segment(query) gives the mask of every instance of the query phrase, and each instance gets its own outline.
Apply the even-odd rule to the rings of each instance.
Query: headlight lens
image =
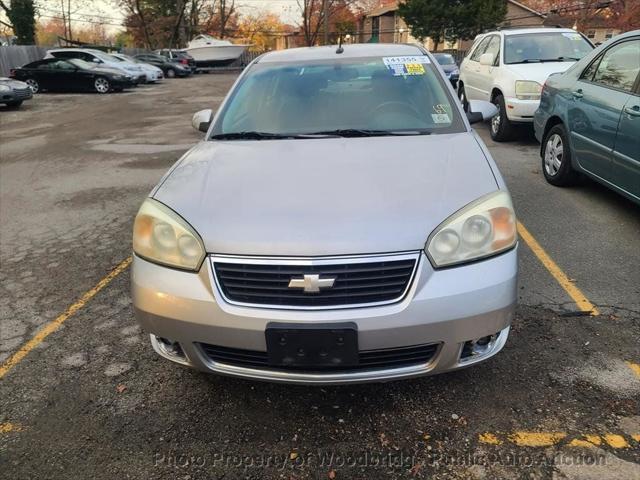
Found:
[[[541,95],[542,85],[534,81],[516,81],[515,85],[515,89],[516,97],[521,100],[539,100]]]
[[[183,219],[169,208],[157,201],[149,198],[142,205],[135,219],[133,237],[133,249],[137,255],[153,262],[187,270],[198,270],[205,255],[204,245],[196,231]]]
[[[425,250],[435,267],[442,267],[467,262],[497,254],[513,247],[517,241],[516,226],[516,219],[510,196],[506,191],[498,191],[487,195],[471,203],[451,216],[434,231],[427,243]]]
[[[12,89],[9,86],[5,85],[0,85],[0,91],[9,91]]]

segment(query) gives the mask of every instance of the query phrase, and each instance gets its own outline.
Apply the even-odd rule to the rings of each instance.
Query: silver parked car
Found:
[[[492,357],[505,345],[516,302],[517,257],[516,221],[509,192],[486,147],[470,126],[470,122],[490,119],[497,111],[489,102],[472,101],[466,116],[447,79],[430,54],[416,46],[374,44],[294,49],[268,53],[255,60],[238,79],[214,118],[210,110],[196,113],[193,126],[207,132],[206,139],[187,152],[162,179],[141,206],[134,225],[132,287],[135,312],[157,353],[170,360],[210,372],[263,380],[313,384],[382,381],[455,370]]]

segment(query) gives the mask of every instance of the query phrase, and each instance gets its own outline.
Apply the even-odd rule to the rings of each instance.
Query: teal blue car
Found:
[[[534,116],[535,136],[541,144],[542,171],[547,181],[555,186],[567,186],[573,184],[582,173],[640,204],[640,29],[617,36],[593,51],[562,74],[550,76],[543,87],[540,105]]]

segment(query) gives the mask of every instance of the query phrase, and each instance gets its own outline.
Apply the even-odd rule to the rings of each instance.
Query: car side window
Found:
[[[480,56],[484,53],[491,39],[491,37],[485,37],[480,43],[474,51],[470,58],[473,61],[479,61]]]
[[[34,67],[39,70],[49,70],[51,64],[48,62],[43,62],[36,65],[33,65],[32,68]]]
[[[500,49],[500,37],[496,35],[492,35],[483,54],[486,53],[491,53],[493,57],[493,64],[496,65],[496,61],[498,57]]]
[[[632,91],[640,70],[640,40],[631,40],[614,46],[605,52],[600,61],[593,77],[593,82],[609,87],[629,92],[633,92]]]

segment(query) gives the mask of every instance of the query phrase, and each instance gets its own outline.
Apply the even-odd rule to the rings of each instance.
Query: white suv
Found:
[[[460,66],[460,77],[458,85],[458,94],[465,108],[469,100],[485,100],[493,102],[500,112],[492,119],[490,131],[494,141],[506,141],[512,136],[514,123],[532,123],[534,114],[539,104],[542,87],[549,75],[567,70],[571,65],[591,51],[594,47],[584,36],[571,29],[549,28],[528,28],[520,29],[499,30],[478,36]]]

